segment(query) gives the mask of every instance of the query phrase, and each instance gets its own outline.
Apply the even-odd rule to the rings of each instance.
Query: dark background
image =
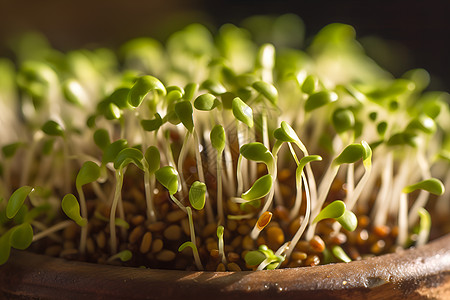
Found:
[[[305,24],[307,36],[311,36],[324,26],[333,22],[341,22],[349,24],[356,28],[358,38],[373,36],[381,37],[388,45],[396,62],[395,67],[390,67],[388,61],[381,61],[382,65],[398,76],[408,69],[419,67],[427,69],[432,75],[433,87],[449,90],[450,82],[450,1],[446,0],[352,1],[290,0],[275,1],[261,0],[221,0],[217,1],[197,0],[165,0],[161,1],[149,0],[37,0],[33,1],[19,0],[0,0],[0,56],[12,56],[8,44],[11,38],[22,32],[32,29],[44,33],[48,38],[53,46],[63,51],[91,45],[114,47],[133,37],[148,35],[164,40],[170,32],[192,22],[200,22],[214,28],[224,23],[231,22],[238,25],[245,17],[256,14],[271,14],[294,13],[300,16]]]

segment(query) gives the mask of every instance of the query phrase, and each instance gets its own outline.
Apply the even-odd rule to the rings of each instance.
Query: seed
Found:
[[[375,226],[373,230],[375,234],[376,235],[381,238],[384,238],[389,235],[390,231],[390,228],[388,226],[384,225],[377,225],[379,226]]]
[[[313,250],[314,251],[320,253],[324,251],[325,249],[325,244],[321,237],[320,237],[317,235],[315,235],[309,242],[309,244]]]
[[[65,249],[60,252],[60,257],[65,258],[71,260],[75,259],[78,255],[78,249],[77,249],[71,248],[73,249]]]
[[[386,244],[384,240],[379,240],[374,244],[372,245],[371,249],[371,253],[376,254],[376,255],[381,253],[384,249]]]
[[[156,255],[157,260],[165,262],[169,262],[175,259],[176,255],[174,252],[166,249],[165,249],[161,251]]]
[[[210,250],[210,256],[214,259],[215,259],[219,258],[219,251],[217,249],[214,249]]]
[[[136,215],[136,214],[138,211],[138,210],[135,204],[128,201],[123,201],[123,206],[125,214],[129,214]]]
[[[289,221],[289,213],[285,206],[277,205],[274,211],[274,213],[275,217],[285,222]]]
[[[149,231],[154,232],[159,232],[163,230],[165,228],[166,224],[164,222],[160,221],[153,223],[148,225],[147,228]]]
[[[224,264],[223,263],[219,263],[216,269],[216,272],[225,272],[226,270],[226,268]]]
[[[302,261],[293,261],[289,262],[289,263],[287,267],[290,268],[294,268],[301,267],[302,265]]]
[[[292,194],[292,190],[291,186],[289,186],[285,184],[279,184],[280,188],[281,194],[283,198],[287,198],[291,196]]]
[[[360,260],[361,258],[361,256],[357,249],[354,247],[349,247],[347,251],[347,253],[352,260]]]
[[[297,251],[293,251],[291,255],[291,259],[294,261],[301,261],[306,259],[307,258],[307,254],[305,252]]]
[[[240,258],[239,254],[238,254],[234,252],[229,252],[227,255],[227,260],[230,262],[237,262]]]
[[[96,250],[94,240],[92,238],[88,238],[86,241],[86,249],[89,254],[94,254]]]
[[[295,247],[296,250],[302,252],[309,252],[309,247],[310,249],[309,242],[305,241],[306,240],[302,240],[300,241],[299,241]]]
[[[206,247],[208,251],[210,251],[218,248],[217,242],[213,241],[210,241],[206,243]]]
[[[261,230],[263,230],[267,225],[270,221],[272,217],[272,213],[267,211],[260,216],[256,224],[258,229]]]
[[[96,236],[96,243],[98,248],[103,249],[106,245],[106,236],[104,232],[105,231],[100,231]]]
[[[136,215],[132,217],[130,223],[135,226],[141,225],[145,221],[145,217],[141,215]]]
[[[164,237],[169,240],[173,241],[180,240],[182,233],[181,228],[179,225],[173,224],[175,225],[171,225],[164,230]]]
[[[248,234],[249,233],[251,229],[250,226],[249,226],[245,224],[241,224],[241,226],[240,224],[237,230],[239,234],[243,236]]]
[[[275,226],[267,228],[267,241],[269,248],[273,249],[277,249],[278,248],[284,243],[285,239],[284,233],[280,227],[276,227]]]
[[[230,245],[226,244],[224,247],[224,252],[226,253],[234,251],[234,247],[233,247]]]
[[[300,227],[300,218],[296,218],[289,224],[288,231],[291,236],[293,236],[297,232]]]
[[[341,245],[345,243],[347,241],[347,237],[344,233],[340,232],[336,234],[333,234],[330,238],[330,242],[333,244]]]
[[[315,266],[319,264],[320,263],[320,259],[318,255],[312,254],[314,255],[308,255],[308,256],[305,261],[305,265],[308,266]]]
[[[258,246],[263,245],[267,244],[266,243],[265,239],[264,237],[260,235],[260,237],[259,235],[256,242]]]
[[[214,235],[217,229],[217,225],[213,223],[209,223],[211,224],[207,224],[203,229],[201,235],[204,238],[206,238],[210,236]]]
[[[150,249],[152,244],[152,233],[150,232],[146,232],[143,237],[141,242],[140,249],[139,249],[141,253],[145,254],[145,253],[149,252]]]
[[[291,177],[291,171],[288,169],[282,169],[282,171],[281,169],[277,175],[277,179],[281,182],[285,181]]]
[[[368,239],[369,237],[368,231],[364,229],[360,231],[357,236],[356,241],[358,245],[364,245]]]
[[[52,245],[54,246],[50,246],[45,249],[45,255],[50,256],[51,256],[55,257],[59,255],[62,250],[62,249],[61,245]]]
[[[234,248],[236,249],[237,248],[241,245],[243,237],[240,235],[239,235],[235,238],[234,238],[230,245]]]
[[[250,250],[254,248],[254,240],[249,236],[247,235],[243,238],[242,243],[242,248],[246,250]]]
[[[236,263],[232,262],[227,264],[227,269],[230,271],[234,272],[241,271],[241,269]]]
[[[77,236],[79,231],[79,226],[75,223],[73,223],[64,229],[63,234],[63,239],[66,240],[72,240],[76,239]]]
[[[235,220],[228,220],[227,223],[227,229],[228,229],[233,232],[234,231],[237,229],[238,225],[237,221]]]
[[[181,220],[180,223],[182,231],[185,235],[190,235],[190,229],[189,222],[187,218],[185,218]]]
[[[128,238],[129,243],[133,244],[138,242],[143,235],[145,231],[144,227],[142,226],[137,226],[139,227],[135,227],[131,232]]]
[[[365,215],[362,215],[358,217],[358,227],[362,228],[366,228],[370,223],[370,221],[369,217]]]
[[[151,251],[153,253],[157,253],[162,250],[163,246],[163,241],[160,239],[156,239],[152,242]]]
[[[180,210],[177,209],[170,212],[166,215],[166,220],[171,223],[174,223],[179,221],[185,217],[186,215],[186,213],[184,211]]]

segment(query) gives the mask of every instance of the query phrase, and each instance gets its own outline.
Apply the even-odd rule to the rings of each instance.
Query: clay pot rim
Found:
[[[435,284],[450,282],[450,233],[423,246],[350,263],[340,263],[321,266],[265,271],[221,272],[208,272],[144,269],[78,262],[44,256],[23,251],[13,251],[9,262],[0,268],[0,292],[23,296],[38,295],[45,299],[53,299],[51,295],[58,294],[58,298],[76,293],[93,298],[128,299],[150,299],[156,295],[158,299],[195,298],[205,299],[212,297],[216,299],[226,298],[235,295],[257,295],[264,298],[269,295],[273,298],[280,295],[283,300],[299,293],[311,295],[320,295],[321,291],[333,291],[333,295],[353,291],[374,290],[384,286],[390,286],[390,290],[414,291],[421,287]]]

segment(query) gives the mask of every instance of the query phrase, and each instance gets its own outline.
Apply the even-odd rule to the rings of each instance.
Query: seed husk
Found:
[[[316,235],[310,240],[309,244],[312,250],[319,253],[323,252],[325,249],[325,244],[323,240],[320,236]]]

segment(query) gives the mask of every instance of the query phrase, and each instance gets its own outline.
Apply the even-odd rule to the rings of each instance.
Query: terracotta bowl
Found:
[[[354,262],[304,268],[286,269],[252,272],[195,272],[130,268],[76,262],[19,251],[13,252],[9,262],[0,268],[0,295],[2,299],[215,299],[287,299],[450,299],[450,234],[422,247]]]

